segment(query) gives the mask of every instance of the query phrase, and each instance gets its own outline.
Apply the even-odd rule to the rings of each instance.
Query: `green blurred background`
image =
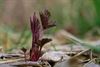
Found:
[[[56,21],[57,26],[53,28],[48,30],[45,34],[49,35],[53,35],[59,31],[60,30],[64,29],[68,31],[74,35],[80,37],[80,38],[84,38],[93,37],[95,40],[95,37],[98,37],[99,39],[100,31],[99,32],[100,24],[100,0],[0,0],[0,43],[1,49],[3,46],[4,51],[9,51],[15,48],[18,48],[25,47],[29,48],[31,44],[31,35],[29,19],[31,15],[32,16],[34,12],[43,11],[41,10],[47,9],[51,12],[52,18],[53,19]]]

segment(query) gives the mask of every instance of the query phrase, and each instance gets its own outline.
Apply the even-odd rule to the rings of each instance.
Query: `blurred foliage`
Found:
[[[78,24],[79,36],[82,36],[90,30],[92,29],[92,27],[90,23],[80,14],[82,12],[79,12],[79,16],[77,26]]]
[[[4,2],[3,0],[0,0],[0,8],[4,8],[2,6]]]
[[[81,36],[83,36],[81,37],[85,36],[85,34],[91,30],[93,30],[95,28],[100,26],[100,21],[99,23],[100,19],[100,10],[99,5],[100,7],[100,1],[98,0],[72,0],[68,1],[70,0],[65,0],[65,3],[63,4],[62,5],[61,1],[59,1],[56,3],[50,8],[52,12],[54,20],[55,18],[57,23],[57,27],[58,31],[60,29],[67,28],[68,25],[72,25],[75,29],[76,26],[76,31],[78,34],[76,35]]]
[[[86,33],[87,34],[90,31],[96,28],[96,27],[99,28],[100,24],[100,0],[33,0],[35,1],[35,5],[30,5],[34,3],[28,3],[27,1],[28,0],[22,0],[22,2],[27,2],[28,4],[25,7],[25,3],[21,4],[20,0],[19,2],[20,2],[19,8],[17,8],[18,2],[15,8],[13,6],[14,10],[12,9],[7,13],[4,12],[9,9],[6,9],[5,8],[5,5],[6,0],[0,0],[0,10],[1,8],[0,12],[0,14],[1,12],[0,17],[4,16],[3,13],[6,13],[5,14],[6,17],[6,14],[8,15],[7,16],[7,17],[2,20],[1,20],[2,18],[0,18],[0,24],[1,24],[5,24],[3,26],[1,25],[0,30],[1,35],[0,38],[0,43],[1,45],[4,44],[3,41],[5,39],[6,41],[6,38],[5,38],[3,40],[4,33],[6,33],[8,40],[12,41],[11,42],[12,48],[20,48],[26,46],[24,47],[29,47],[30,44],[31,46],[31,41],[30,43],[31,37],[31,33],[29,29],[28,22],[29,24],[29,17],[33,12],[34,14],[34,10],[40,11],[46,8],[51,12],[51,14],[52,18],[50,19],[54,19],[56,22],[56,24],[57,26],[51,29],[48,29],[46,33],[46,34],[50,34],[50,35],[57,32],[58,31],[62,29],[66,28],[71,25],[72,27],[69,28],[75,28],[75,30],[78,34],[76,35],[84,37]],[[10,14],[15,16],[12,16],[10,20],[10,27],[8,23],[9,22],[8,17],[10,17],[11,16],[8,16]],[[4,20],[4,22],[6,21],[7,23],[3,23]],[[22,5],[21,9],[20,11],[20,7]],[[5,11],[2,10],[5,9],[5,10]],[[21,12],[22,14],[19,13]],[[15,17],[14,19],[12,18]],[[15,0],[17,1],[19,0]],[[6,7],[7,8],[7,5]],[[9,13],[10,12],[12,13]],[[8,20],[5,20],[6,19]],[[19,21],[16,21],[17,20]]]
[[[95,21],[95,25],[100,26],[100,0],[93,0],[94,6],[95,6],[96,14]]]

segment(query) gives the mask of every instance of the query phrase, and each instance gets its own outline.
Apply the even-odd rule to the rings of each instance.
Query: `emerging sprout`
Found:
[[[51,41],[51,39],[46,38],[42,38],[43,33],[44,29],[47,29],[56,25],[54,23],[50,21],[50,16],[51,16],[49,11],[47,10],[46,10],[43,12],[38,13],[40,14],[40,17],[41,23],[35,13],[34,14],[30,19],[31,28],[32,34],[32,46],[30,50],[30,60],[33,61],[37,61],[41,55],[41,50],[44,45],[45,44]]]

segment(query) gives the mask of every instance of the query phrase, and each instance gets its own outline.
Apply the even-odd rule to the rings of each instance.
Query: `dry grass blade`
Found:
[[[84,42],[71,34],[68,32],[63,30],[62,33],[65,37],[72,41],[72,42],[82,44],[86,42]]]

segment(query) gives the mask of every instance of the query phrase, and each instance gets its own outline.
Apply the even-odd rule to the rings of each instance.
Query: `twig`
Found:
[[[10,63],[20,61],[25,59],[14,59],[16,60],[11,60],[1,61],[0,64],[6,63]]]
[[[90,51],[90,60],[94,59],[93,58],[93,54],[91,49]]]
[[[86,49],[88,50],[85,50],[79,53],[72,57],[73,58],[77,57],[90,50],[91,49]]]

